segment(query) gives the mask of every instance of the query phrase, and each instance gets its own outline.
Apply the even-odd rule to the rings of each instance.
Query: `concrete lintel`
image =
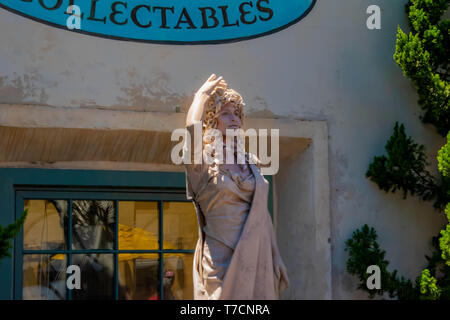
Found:
[[[58,107],[34,105],[0,104],[0,126],[7,127],[48,128],[68,128],[108,130],[135,130],[169,132],[177,128],[184,128],[186,113],[171,113],[109,110],[90,107]],[[316,136],[319,129],[323,131],[326,127],[326,123],[322,121],[296,120],[290,119],[273,119],[245,118],[245,127],[258,129],[263,128],[276,128],[280,129],[280,137],[307,138],[312,138]]]

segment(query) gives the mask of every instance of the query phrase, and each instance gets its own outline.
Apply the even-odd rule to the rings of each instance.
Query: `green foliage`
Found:
[[[394,132],[387,142],[385,148],[387,152],[387,156],[375,156],[366,173],[366,177],[370,178],[374,182],[385,192],[403,190],[403,198],[407,197],[408,192],[412,195],[418,195],[425,201],[429,201],[434,200],[434,207],[443,211],[445,205],[450,199],[448,192],[450,186],[449,179],[441,178],[440,184],[426,169],[427,163],[425,152],[425,147],[414,142],[412,138],[406,135],[404,125],[400,125],[396,122],[394,128]]]
[[[447,224],[446,229],[440,231],[441,236],[439,240],[440,242],[440,248],[442,252],[442,257],[446,262],[447,265],[450,266],[450,223],[448,226]]]
[[[405,6],[412,32],[406,35],[398,26],[396,47],[394,58],[398,65],[402,68],[404,75],[410,79],[417,89],[419,97],[419,103],[424,111],[422,122],[433,124],[441,135],[445,136],[450,131],[450,85],[449,81],[450,75],[450,58],[450,20],[441,20],[443,13],[447,10],[450,0],[412,0]]]
[[[358,276],[360,283],[357,288],[366,291],[371,299],[376,295],[383,295],[386,291],[391,298],[397,297],[400,299],[413,299],[418,298],[419,291],[413,285],[410,280],[397,276],[397,269],[390,273],[387,269],[389,262],[384,259],[385,255],[385,251],[380,249],[377,239],[377,235],[374,228],[370,228],[365,224],[361,229],[353,232],[352,238],[348,239],[345,244],[345,251],[349,251],[349,258],[347,261],[347,271],[353,275]],[[370,275],[366,272],[369,265],[376,265],[380,268],[381,284],[381,289],[368,289],[366,284],[367,280]]]
[[[436,284],[440,289],[441,294],[440,297],[441,300],[450,300],[450,266],[447,265],[442,257],[442,252],[440,246],[439,236],[432,237],[432,241],[433,251],[431,257],[425,256],[428,261],[428,264],[426,268],[430,271],[430,275],[436,279]],[[418,278],[420,282],[420,275]]]
[[[438,237],[433,237],[432,242],[434,249],[433,253],[431,257],[425,256],[428,261],[426,271],[416,278],[414,283],[410,280],[396,274],[398,270],[388,271],[389,262],[385,258],[385,251],[381,249],[377,241],[377,234],[375,229],[365,224],[361,229],[354,231],[351,238],[346,241],[345,251],[349,251],[349,258],[347,261],[347,272],[358,277],[359,281],[358,289],[366,291],[371,299],[377,295],[381,296],[388,292],[390,298],[397,298],[401,300],[435,299],[450,300],[450,266],[446,265],[442,257],[442,253],[439,248]],[[367,280],[370,275],[366,272],[369,265],[376,265],[380,267],[381,285],[381,289],[368,289],[366,284]]]
[[[431,275],[429,270],[425,268],[422,272],[420,279],[420,294],[421,292],[420,299],[423,300],[436,300],[440,298],[441,292],[440,288],[437,285],[437,280],[432,276]]]
[[[438,154],[438,167],[440,172],[446,177],[450,177],[450,131],[447,137],[447,143],[440,150]],[[440,249],[442,252],[442,257],[446,262],[447,265],[450,266],[450,224],[448,224],[445,229],[440,232],[441,236],[439,240],[440,244]],[[447,220],[450,221],[450,200],[446,207],[445,211],[447,216]],[[450,192],[448,190],[448,195]]]
[[[408,2],[405,6],[405,10],[408,15],[409,19],[410,26],[417,32],[422,34],[433,25],[439,23],[441,17],[445,12],[448,6],[448,0],[415,0]]]
[[[450,220],[450,187],[449,178],[450,148],[448,143],[438,152],[439,169],[442,174],[440,185],[436,180],[425,168],[429,164],[426,160],[424,146],[419,145],[406,135],[403,125],[396,123],[393,134],[386,144],[387,157],[383,156],[375,157],[365,175],[376,183],[383,190],[387,192],[391,191],[402,190],[405,198],[408,192],[412,194],[421,196],[423,200],[435,200],[433,206],[446,212],[448,220]],[[429,264],[427,268],[430,273],[430,277],[426,272],[417,278],[415,287],[409,280],[400,279],[396,278],[396,271],[392,272],[383,271],[386,284],[385,288],[392,298],[392,293],[400,299],[439,299],[450,300],[450,225],[440,232],[440,237],[433,237],[434,251],[432,257],[428,258]],[[364,252],[361,248],[359,255],[373,255],[372,251],[368,250]],[[361,271],[349,269],[350,273],[362,275]],[[359,263],[368,266],[365,261],[358,258]],[[367,289],[370,298],[375,296]],[[360,287],[365,287],[365,282],[361,282]],[[417,295],[421,289],[424,293]],[[372,246],[378,248],[377,244]],[[376,239],[372,237],[372,242]],[[385,260],[383,265],[387,264]],[[436,277],[439,272],[440,276]]]
[[[450,131],[447,136],[447,143],[442,147],[438,153],[438,167],[443,176],[448,177],[450,177]]]
[[[6,257],[12,257],[8,250],[12,248],[12,246],[9,240],[14,238],[19,232],[21,228],[25,221],[26,217],[28,213],[28,208],[23,213],[21,217],[13,223],[4,228],[0,224],[0,260]]]

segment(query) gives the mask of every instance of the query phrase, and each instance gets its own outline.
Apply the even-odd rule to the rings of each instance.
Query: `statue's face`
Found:
[[[220,111],[218,115],[217,122],[217,128],[224,136],[226,133],[226,129],[240,129],[242,125],[241,120],[239,116],[239,110],[233,103],[229,102],[223,106]]]

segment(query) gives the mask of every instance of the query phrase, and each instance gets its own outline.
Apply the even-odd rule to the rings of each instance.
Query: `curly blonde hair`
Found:
[[[216,129],[217,127],[218,116],[223,106],[230,102],[237,107],[242,125],[243,121],[243,108],[245,104],[241,95],[236,91],[232,89],[228,89],[224,90],[220,88],[215,88],[208,99],[206,104],[206,108],[203,121],[203,133],[209,129]]]
[[[203,134],[204,150],[213,157],[213,162],[209,169],[209,173],[214,176],[218,176],[218,169],[219,161],[217,157],[217,153],[215,152],[216,144],[221,137],[215,136],[220,133],[216,130],[209,131],[212,129],[217,129],[218,121],[218,117],[222,107],[230,102],[237,108],[242,125],[243,123],[243,108],[245,104],[241,95],[236,91],[232,89],[228,89],[224,90],[220,88],[215,88],[206,103],[206,107],[203,119]],[[238,141],[238,149],[245,153],[244,147],[240,145],[239,140]]]

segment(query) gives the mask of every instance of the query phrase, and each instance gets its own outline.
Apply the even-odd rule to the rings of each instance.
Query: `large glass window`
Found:
[[[20,270],[21,276],[16,276],[16,298],[31,299],[129,299],[147,300],[170,299],[193,299],[192,268],[194,251],[198,236],[197,220],[193,204],[185,199],[184,191],[174,192],[154,192],[82,191],[54,191],[24,190],[16,193],[16,216],[28,207],[29,213],[24,226],[20,246],[20,259],[17,259],[16,268]],[[66,273],[69,266],[79,267],[79,288],[66,285],[77,283],[77,271]]]

